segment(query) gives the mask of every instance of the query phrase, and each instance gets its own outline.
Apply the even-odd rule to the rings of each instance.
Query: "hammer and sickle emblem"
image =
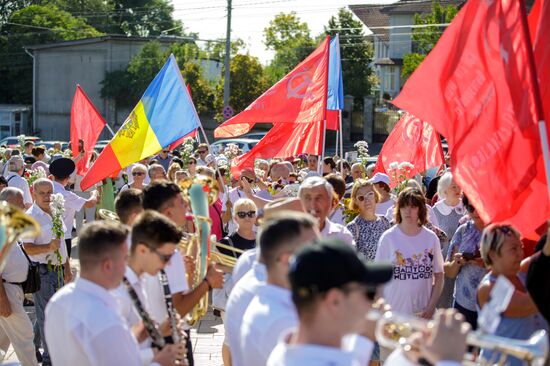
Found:
[[[308,69],[295,74],[288,80],[287,85],[287,99],[292,98],[304,99],[305,98],[311,97],[311,92],[307,91],[308,87],[312,81],[311,74],[311,70]],[[293,81],[301,77],[300,81],[297,85],[293,86]]]
[[[417,118],[410,116],[407,117],[408,120],[405,128],[402,133],[402,138],[405,144],[411,146],[415,146],[421,142],[420,140],[424,137],[422,132],[423,128],[423,122]]]

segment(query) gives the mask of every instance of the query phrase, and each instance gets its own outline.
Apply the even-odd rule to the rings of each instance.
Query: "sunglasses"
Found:
[[[203,151],[205,150],[201,151],[198,151],[199,154],[204,154],[208,151]]]
[[[247,177],[244,176],[240,179],[244,179],[248,181],[248,183],[252,184],[253,183],[256,181]]]
[[[505,235],[510,236],[514,234],[514,232],[510,226],[497,226],[492,229],[493,237],[491,241],[490,248],[494,250],[496,243],[497,245],[497,240],[499,235],[496,233],[499,231]]]
[[[168,151],[164,151],[163,149],[162,153],[168,154],[170,152]]]
[[[161,260],[164,264],[168,263],[172,257],[173,255],[173,253],[168,255],[163,254],[157,251],[157,249],[150,246],[146,246],[150,249],[150,251],[155,253]]]
[[[132,176],[141,176],[146,174],[142,172],[141,172],[134,172],[133,171]]]
[[[374,192],[370,192],[364,195],[362,195],[356,196],[356,197],[358,201],[362,202],[368,199],[369,200],[373,199],[375,198],[375,194]]]
[[[250,211],[246,212],[237,212],[236,214],[239,218],[243,219],[248,216],[250,218],[252,218],[256,216],[256,211]]]
[[[190,161],[189,160],[188,165],[194,165],[197,163],[194,161]]]

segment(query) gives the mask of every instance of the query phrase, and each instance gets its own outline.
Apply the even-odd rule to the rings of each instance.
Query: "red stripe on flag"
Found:
[[[122,168],[110,144],[108,144],[98,158],[90,168],[87,173],[84,177],[81,182],[81,189],[85,191],[96,183],[101,181],[106,178],[111,177],[116,173],[122,169]]]

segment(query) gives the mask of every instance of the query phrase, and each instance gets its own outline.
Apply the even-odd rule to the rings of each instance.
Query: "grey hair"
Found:
[[[24,161],[22,157],[18,155],[14,156],[12,156],[8,161],[8,170],[11,172],[17,172],[23,168],[24,166]]]
[[[162,169],[166,174],[166,172],[163,166],[159,164],[153,164],[149,166],[148,173],[149,177],[152,178],[151,175],[152,172],[157,169]]]
[[[38,187],[44,185],[48,185],[52,187],[53,189],[53,185],[52,181],[46,178],[39,178],[34,182],[32,186],[34,191],[36,191]]]
[[[453,176],[451,172],[445,172],[438,181],[437,192],[440,199],[444,199],[446,198],[446,194],[445,192],[449,187],[452,183],[453,179]]]
[[[333,200],[334,189],[332,185],[328,181],[321,177],[317,176],[313,176],[305,179],[300,186],[298,193],[298,196],[301,200],[303,197],[305,189],[310,189],[322,186],[324,187],[327,193],[329,200]]]
[[[0,201],[4,201],[8,202],[14,198],[18,195],[22,195],[20,196],[23,197],[23,191],[20,189],[16,187],[5,187],[0,193]]]

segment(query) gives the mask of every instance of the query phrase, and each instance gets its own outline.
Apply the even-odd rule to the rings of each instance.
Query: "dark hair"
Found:
[[[173,163],[171,164],[175,163],[179,165],[179,169],[183,169],[184,165],[184,163],[181,158],[177,157],[175,158],[173,158],[171,162]]]
[[[4,176],[0,176],[0,185],[6,185],[7,187],[8,183],[7,180]]]
[[[155,211],[147,210],[138,217],[132,229],[131,240],[131,252],[133,253],[138,244],[144,244],[152,248],[158,248],[167,243],[179,243],[182,235],[180,231],[173,222],[163,215]]]
[[[119,193],[119,194],[115,200],[115,210],[120,219],[122,223],[128,224],[128,221],[131,215],[142,210],[143,208],[143,193],[140,189],[130,188]]]
[[[181,194],[181,190],[178,185],[174,183],[169,181],[164,180],[155,182],[154,182],[143,189],[143,209],[148,210],[163,211],[166,206],[178,195]]]
[[[346,190],[346,184],[343,178],[335,173],[332,173],[325,176],[324,179],[328,181],[333,187],[334,191],[337,195],[340,200],[344,195]]]
[[[79,258],[80,264],[83,269],[90,268],[104,259],[112,256],[113,251],[119,249],[124,243],[129,233],[129,227],[115,221],[109,221],[101,220],[85,224],[79,233]]]
[[[45,154],[45,148],[41,146],[40,146],[32,149],[32,152],[31,152],[33,156],[37,157],[42,154]]]
[[[351,167],[349,163],[348,162],[348,161],[342,159],[341,161],[340,159],[339,165],[340,163],[341,162],[344,169],[352,170],[351,169]]]
[[[400,213],[400,209],[404,207],[409,206],[418,207],[418,224],[422,226],[423,225],[427,224],[428,221],[426,204],[425,197],[419,189],[410,187],[403,190],[399,195],[396,202],[394,216],[395,214],[395,222],[398,224],[402,222],[402,218]]]
[[[333,158],[331,157],[326,157],[323,159],[323,163],[329,165],[330,167],[330,169],[335,169],[336,165],[336,164]]]
[[[272,267],[276,262],[281,249],[293,245],[296,238],[301,234],[302,230],[316,227],[316,222],[310,215],[303,213],[288,211],[275,214],[261,224],[262,226],[258,237],[258,241],[260,249],[260,255],[267,268]]]
[[[390,186],[384,182],[378,182],[374,184],[377,185],[381,188],[385,190],[385,191],[389,193],[391,190]],[[364,167],[363,165],[363,169],[365,169]]]
[[[11,153],[11,156],[16,156],[21,155],[21,154],[20,150],[16,149],[13,149]]]

